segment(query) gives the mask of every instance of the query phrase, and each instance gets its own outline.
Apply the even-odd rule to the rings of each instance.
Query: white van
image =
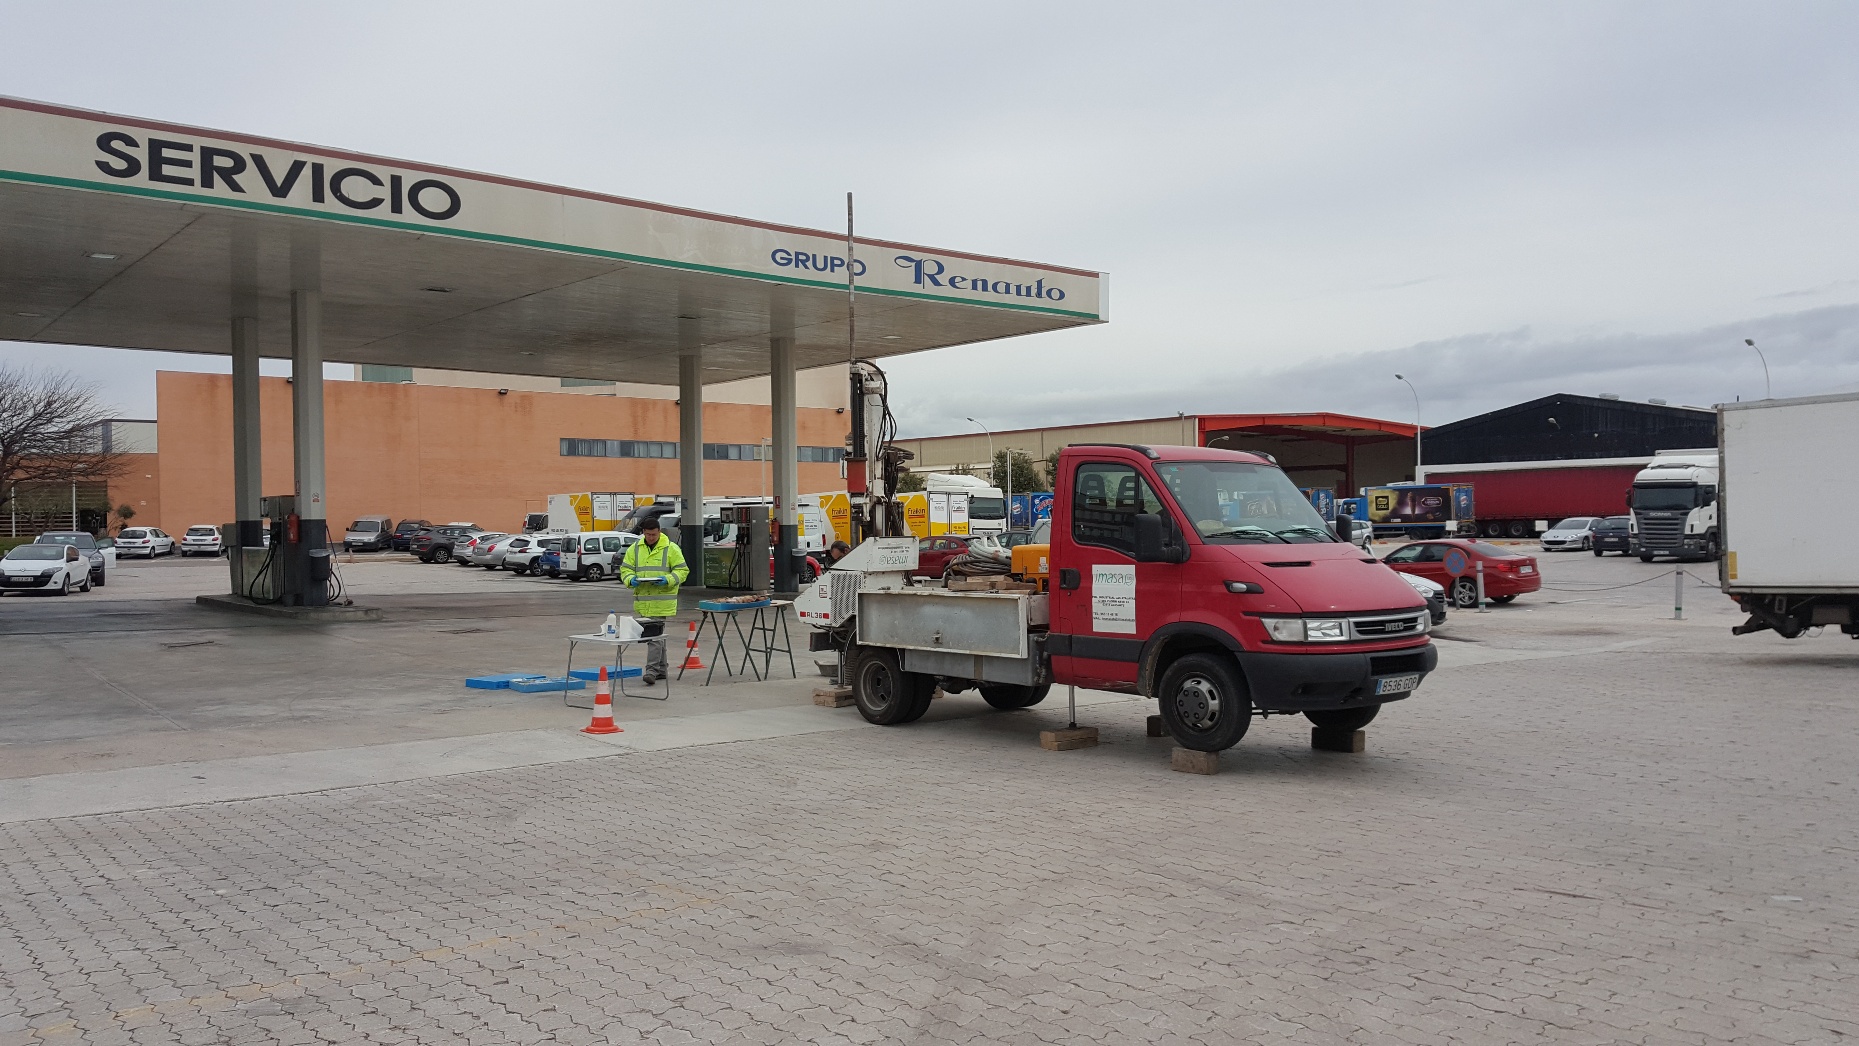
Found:
[[[800,534],[797,547],[811,554],[825,552],[838,537],[823,505],[822,494],[801,495],[797,500]],[[727,505],[749,506],[759,504],[772,506],[773,498],[749,496],[729,498],[706,498],[702,506],[705,543],[711,547],[726,547],[735,545],[737,526],[721,522],[721,509]],[[681,516],[665,516],[661,521],[662,526],[678,526],[681,522]]]
[[[608,530],[563,535],[560,556],[562,574],[579,580],[598,581],[605,578],[618,576],[618,567],[626,547],[638,541],[637,535]]]
[[[1002,490],[977,477],[962,475],[932,473],[925,476],[925,490],[930,493],[966,494],[968,498],[967,515],[968,531],[969,535],[998,534],[1007,530],[1007,506]]]

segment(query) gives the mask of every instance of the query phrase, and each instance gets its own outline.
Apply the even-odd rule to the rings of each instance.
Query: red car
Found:
[[[1392,551],[1382,561],[1396,571],[1427,578],[1444,587],[1452,603],[1459,608],[1477,607],[1477,565],[1482,563],[1486,596],[1498,603],[1509,603],[1521,594],[1539,591],[1542,583],[1536,558],[1482,541],[1459,539],[1412,542]]]
[[[952,559],[968,550],[969,538],[960,536],[935,536],[919,539],[919,564],[914,576],[932,578],[943,578]]]

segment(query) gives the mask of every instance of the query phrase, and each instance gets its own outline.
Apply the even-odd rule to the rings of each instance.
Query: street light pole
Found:
[[[1004,527],[1011,528],[1012,491],[1011,480],[1011,450],[1009,450],[1006,471],[1006,498]],[[975,419],[971,417],[966,419],[981,428],[987,436],[989,447],[990,477],[992,480],[992,471],[995,454],[991,431]]]
[[[1770,382],[1769,369],[1766,362],[1766,356],[1753,340],[1746,338],[1744,343],[1756,351],[1761,361],[1765,377],[1765,398],[1772,399],[1772,386]]]
[[[1423,483],[1423,464],[1420,399],[1412,382],[1398,373],[1394,376],[1408,386],[1413,396],[1415,404],[1416,430],[1415,434],[1416,452],[1416,460],[1415,483]]]

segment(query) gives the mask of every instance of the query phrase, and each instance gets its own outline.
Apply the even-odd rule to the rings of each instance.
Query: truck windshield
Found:
[[[1158,464],[1157,473],[1204,541],[1221,544],[1260,542],[1314,543],[1336,541],[1325,522],[1300,491],[1277,467],[1236,461],[1197,461]]]
[[[1005,518],[1005,502],[1003,497],[971,497],[969,509],[970,518],[984,520],[999,520]]]
[[[1679,485],[1634,485],[1632,495],[1632,508],[1654,511],[1687,511],[1697,506],[1698,487],[1692,484]]]

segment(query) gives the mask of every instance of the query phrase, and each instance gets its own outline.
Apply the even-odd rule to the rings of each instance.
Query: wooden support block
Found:
[[[1171,769],[1178,772],[1206,775],[1213,775],[1219,773],[1219,752],[1205,752],[1177,747],[1171,752]]]
[[[1084,727],[1042,731],[1040,735],[1040,744],[1043,749],[1050,751],[1066,751],[1094,747],[1099,743],[1098,728]]]
[[[1344,753],[1361,753],[1365,751],[1365,731],[1328,730],[1321,728],[1312,728],[1311,745],[1314,750]]]
[[[1146,723],[1147,731],[1147,736],[1153,738],[1165,737],[1169,736],[1160,715],[1149,715]]]
[[[855,703],[851,687],[824,687],[813,690],[813,702],[816,706],[832,708],[838,708],[850,706]]]

